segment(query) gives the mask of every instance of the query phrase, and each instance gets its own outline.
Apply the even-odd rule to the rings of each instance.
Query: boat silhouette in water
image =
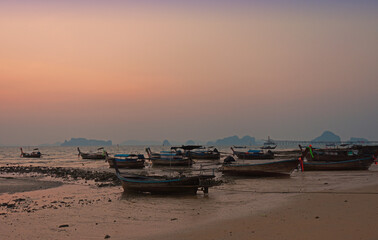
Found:
[[[29,158],[40,158],[42,155],[38,148],[32,149],[34,150],[30,153],[26,153],[22,151],[24,150],[21,148],[20,147],[21,152],[20,157]]]
[[[272,141],[268,135],[268,139],[261,148],[262,149],[269,149],[271,150],[276,148],[277,146],[277,145],[273,140]]]
[[[84,159],[88,159],[97,160],[106,159],[106,157],[107,153],[103,147],[97,149],[97,152],[94,153],[90,152],[85,153],[81,152],[79,146],[77,149],[79,153],[78,152],[78,156],[81,156],[83,160]]]

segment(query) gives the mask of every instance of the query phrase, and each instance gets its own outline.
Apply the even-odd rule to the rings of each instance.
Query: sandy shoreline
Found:
[[[256,215],[255,214],[250,216],[218,221],[193,228],[188,227],[186,230],[172,231],[166,234],[144,238],[145,240],[150,239],[185,239],[190,240],[201,239],[205,240],[216,239],[273,239],[289,239],[293,240],[307,239],[312,240],[325,239],[344,240],[348,239],[352,240],[359,239],[373,240],[378,238],[378,230],[377,226],[378,214],[378,184],[375,185],[341,192],[299,194],[291,197],[291,200],[280,207],[263,211]]]
[[[95,182],[73,181],[52,182],[18,176],[11,178],[0,178],[0,192],[0,224],[0,239],[103,239],[108,235],[112,239],[134,239],[138,240],[163,239],[291,239],[377,239],[378,231],[375,227],[378,216],[378,172],[375,167],[373,171],[314,173],[294,173],[291,178],[277,179],[233,179],[221,186],[210,189],[209,197],[204,195],[175,197],[124,194],[121,186],[104,187],[98,188]]]

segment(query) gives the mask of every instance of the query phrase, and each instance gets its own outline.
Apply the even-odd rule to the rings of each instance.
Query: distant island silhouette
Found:
[[[337,135],[330,131],[324,131],[320,136],[313,139],[312,142],[341,142],[341,138]]]
[[[231,146],[235,145],[244,146],[256,146],[264,144],[264,140],[258,140],[254,137],[247,135],[241,138],[236,135],[222,138],[211,141],[188,140],[180,142],[166,139],[162,141],[154,140],[128,140],[121,143],[119,145],[140,146],[172,146],[185,144],[186,145],[194,145],[196,144],[212,146]],[[48,144],[44,144],[40,146],[108,146],[112,146],[112,141],[99,140],[82,138],[71,138],[70,140],[66,140],[62,143]],[[325,131],[319,136],[309,141],[316,143],[317,142],[333,142],[338,143],[342,142],[341,137],[330,131]],[[358,143],[362,143],[370,141],[366,138],[352,137],[348,140],[344,140],[347,142]]]
[[[71,138],[69,141],[65,140],[64,143],[61,144],[61,146],[110,146],[112,145],[112,141],[96,140],[92,139],[80,138]]]
[[[248,135],[241,138],[235,135],[236,136],[232,136],[212,141],[207,142],[207,145],[225,146],[240,145],[256,145],[256,141],[254,137],[248,136]]]

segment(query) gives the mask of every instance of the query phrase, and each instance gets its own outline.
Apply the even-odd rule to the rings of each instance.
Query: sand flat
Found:
[[[200,193],[195,196],[158,196],[125,194],[120,186],[99,188],[93,184],[75,181],[68,182],[58,187],[31,191],[0,194],[0,239],[103,239],[107,234],[113,239],[134,239],[138,240],[161,239],[308,239],[360,239],[375,240],[378,233],[375,228],[377,216],[378,188],[378,176],[376,166],[370,171],[306,173],[296,172],[289,178],[243,179],[228,179],[226,183],[218,187],[211,188],[208,197]]]
[[[219,221],[193,228],[189,228],[184,231],[172,231],[171,233],[147,238],[145,239],[200,239],[204,240],[217,239],[263,239],[267,240],[280,239],[300,240],[304,239],[311,240],[325,239],[342,240],[354,240],[358,239],[371,240],[378,239],[378,230],[377,226],[378,214],[378,184],[372,186],[345,191],[341,193],[336,192],[300,194],[292,197],[291,201],[285,203],[285,205],[278,208],[263,211],[256,215]]]

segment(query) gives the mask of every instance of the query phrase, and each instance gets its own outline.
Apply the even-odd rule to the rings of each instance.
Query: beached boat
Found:
[[[307,147],[303,152],[303,148],[300,146],[302,153],[301,163],[303,171],[326,171],[349,170],[368,170],[371,165],[376,159],[378,155],[378,151],[374,154],[367,154],[349,153],[350,149],[342,150],[338,149],[335,151],[330,151],[322,149],[320,152],[317,148],[314,150],[311,146]]]
[[[251,150],[251,149],[247,151],[235,151],[233,146],[231,149],[233,151],[233,155],[235,155],[240,159],[251,160],[255,160],[260,159],[258,160],[265,159],[274,159],[274,153],[270,150],[266,151],[262,150]]]
[[[153,153],[150,148],[146,148],[146,151],[153,165],[172,166],[188,166],[192,165],[192,159],[186,156],[179,150],[166,151],[162,151],[158,153]]]
[[[246,161],[237,161],[232,157],[230,156],[225,159],[223,164],[221,170],[223,174],[236,175],[260,176],[290,175],[298,166],[300,160],[297,159],[284,160],[274,161],[254,162]]]
[[[364,146],[352,145],[353,146],[346,145],[340,146],[335,146],[332,148],[314,148],[310,145],[304,149],[300,144],[299,146],[300,150],[306,159],[313,161],[342,161],[359,159],[364,156],[371,155],[378,155],[378,146]]]
[[[117,163],[118,168],[126,168],[133,169],[144,168],[145,158],[143,154],[117,154],[112,157],[107,155],[106,158],[106,160],[109,164],[110,168],[114,168],[114,163],[112,162],[116,161]]]
[[[334,146],[336,147],[328,148],[314,148],[310,145],[311,146],[307,147],[309,151],[304,155],[305,158],[312,161],[323,161],[328,162],[341,161],[352,160],[361,158],[361,154],[358,149],[344,148],[346,147],[341,148]],[[303,153],[303,149],[301,145],[298,146],[301,150]]]
[[[97,152],[94,153],[90,152],[85,153],[81,152],[79,146],[77,149],[79,153],[78,152],[78,156],[81,156],[83,160],[84,159],[90,159],[95,160],[106,159],[107,152],[105,151],[103,147],[97,149]]]
[[[183,145],[180,147],[173,147],[170,149],[183,149],[184,151],[184,155],[192,159],[201,160],[219,160],[220,158],[220,152],[215,148],[211,146],[209,147],[204,147],[200,145]]]
[[[24,150],[21,148],[20,147],[21,152],[20,157],[29,158],[40,158],[42,155],[38,148],[32,149],[34,150],[30,153],[26,153],[22,151]]]
[[[308,161],[303,161],[303,167],[304,171],[327,171],[348,170],[368,170],[369,168],[375,160],[376,159],[372,156],[367,156],[367,157],[356,159],[341,161]]]
[[[216,176],[212,175],[204,175],[186,176],[182,175],[174,177],[162,176],[148,176],[133,174],[122,174],[119,170],[117,166],[117,162],[114,162],[117,177],[121,182],[123,188],[125,192],[137,192],[144,193],[146,192],[154,194],[190,194],[195,195],[199,189],[207,193],[209,187],[213,186],[212,179]]]

